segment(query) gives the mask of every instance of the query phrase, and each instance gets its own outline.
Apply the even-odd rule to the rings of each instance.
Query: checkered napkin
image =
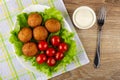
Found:
[[[19,62],[15,56],[14,54],[15,54],[11,47],[12,47],[9,41],[10,31],[13,30],[15,18],[18,13],[19,13],[25,8],[33,4],[40,4],[49,6],[53,6],[57,8],[57,9],[61,11],[64,17],[71,27],[73,31],[75,31],[73,26],[71,22],[66,9],[64,5],[63,0],[2,0],[2,1],[0,0],[0,80],[44,80],[48,79],[40,74],[36,74],[32,72],[31,72],[23,67]],[[84,50],[82,45],[80,41],[78,42],[80,43],[78,47],[80,47],[81,51],[80,55],[78,55],[79,60],[79,64],[75,66],[73,66],[71,65],[69,70],[71,70],[88,63],[89,61]],[[78,39],[79,39],[76,33],[77,40]]]

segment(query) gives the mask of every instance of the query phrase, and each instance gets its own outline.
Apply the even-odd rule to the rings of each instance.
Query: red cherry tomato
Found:
[[[68,49],[68,45],[67,44],[63,42],[64,43],[60,43],[59,47],[58,47],[60,52],[66,52]]]
[[[48,47],[48,43],[45,41],[40,41],[38,45],[39,50],[46,50]]]
[[[56,52],[54,48],[48,48],[46,51],[46,55],[51,57],[55,55],[55,51]]]
[[[53,46],[58,46],[60,44],[60,40],[61,41],[59,36],[52,36],[51,41],[51,42]]]
[[[61,52],[57,52],[55,55],[55,59],[58,60],[62,60],[64,56],[65,55]]]
[[[42,63],[46,62],[47,58],[45,54],[39,54],[36,58],[36,60],[38,64],[42,64]]]
[[[52,57],[49,57],[47,61],[47,64],[50,66],[54,66],[56,64],[56,60]]]

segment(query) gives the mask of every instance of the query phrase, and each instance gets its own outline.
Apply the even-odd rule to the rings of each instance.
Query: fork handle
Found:
[[[101,37],[101,30],[99,30],[98,35],[97,47],[95,56],[94,60],[94,64],[95,68],[98,68],[100,64],[100,43],[101,39],[100,41]]]

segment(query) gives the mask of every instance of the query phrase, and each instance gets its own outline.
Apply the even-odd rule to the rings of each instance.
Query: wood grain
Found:
[[[120,80],[120,0],[64,0],[64,2],[70,16],[71,18],[75,9],[80,6],[88,6],[92,8],[96,13],[97,15],[97,11],[101,5],[105,4],[107,8],[107,18],[105,24],[103,28],[102,34],[101,45],[101,64],[100,68],[96,69],[93,66],[93,62],[96,49],[97,30],[97,24],[95,24],[92,28],[85,30],[81,30],[75,27],[76,30],[83,44],[88,56],[90,60],[90,63],[81,67],[78,68],[74,70],[63,74],[58,76],[51,79],[49,80]]]

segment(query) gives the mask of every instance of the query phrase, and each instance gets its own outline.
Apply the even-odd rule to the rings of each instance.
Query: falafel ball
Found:
[[[60,30],[61,26],[59,21],[55,19],[50,19],[45,22],[45,26],[49,32],[56,32]]]
[[[28,22],[29,26],[34,27],[35,27],[41,24],[42,22],[42,18],[40,14],[36,13],[31,13],[28,17]]]
[[[48,33],[45,27],[41,26],[37,26],[39,27],[35,27],[33,30],[33,33],[34,39],[39,41],[40,40],[44,40],[48,37]]]
[[[22,48],[22,51],[25,56],[31,57],[37,54],[38,50],[37,45],[33,42],[27,42],[29,43],[25,43]]]
[[[21,42],[27,42],[31,40],[32,36],[32,30],[30,28],[26,27],[25,27],[23,28],[22,28],[18,34],[18,37]]]

